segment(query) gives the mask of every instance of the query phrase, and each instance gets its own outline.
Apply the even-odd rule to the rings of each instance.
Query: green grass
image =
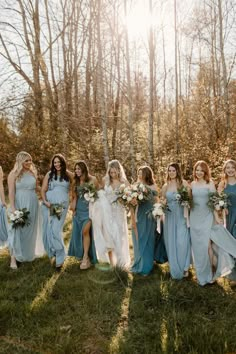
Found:
[[[221,279],[214,286],[198,287],[193,270],[188,280],[174,281],[169,278],[168,266],[156,266],[150,277],[134,276],[118,269],[105,271],[95,268],[84,271],[79,270],[79,262],[73,258],[68,258],[61,273],[56,273],[46,257],[27,264],[23,264],[17,271],[9,270],[9,254],[3,250],[0,254],[0,353],[56,353],[89,353],[93,354],[106,353],[182,353],[236,353],[236,295],[228,280]],[[65,237],[68,242],[70,232],[70,221],[65,225]]]

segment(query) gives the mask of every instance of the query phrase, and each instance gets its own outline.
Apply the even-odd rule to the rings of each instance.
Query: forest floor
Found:
[[[189,278],[181,281],[170,280],[168,265],[155,265],[153,273],[147,277],[135,275],[116,269],[112,271],[95,267],[85,271],[79,270],[79,262],[73,258],[68,258],[61,272],[57,274],[46,256],[28,264],[24,264],[16,271],[9,269],[9,254],[3,249],[0,253],[0,353],[44,354],[75,353],[91,354],[112,353],[142,354],[147,353],[201,353],[236,353],[236,291],[227,279],[220,279],[213,286],[199,287],[192,269]],[[69,219],[64,229],[67,244],[71,231],[71,223]]]

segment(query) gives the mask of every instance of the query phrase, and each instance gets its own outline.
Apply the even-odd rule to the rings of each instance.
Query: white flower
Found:
[[[132,187],[133,191],[137,191],[137,186],[135,185]]]
[[[143,200],[144,197],[142,193],[138,195],[138,199],[141,200]]]
[[[216,204],[215,206],[215,210],[219,211],[221,209],[219,204]]]
[[[134,198],[137,198],[138,197],[138,193],[137,192],[133,192],[131,196]]]
[[[127,200],[129,203],[132,199],[132,197],[130,196],[129,197],[128,195]]]
[[[84,195],[84,199],[87,201],[89,201],[90,200],[89,193],[85,193]]]
[[[181,199],[181,196],[178,192],[176,195],[176,199],[177,201]]]
[[[123,194],[122,199],[126,200],[128,198],[126,197],[128,196],[124,195]]]
[[[122,191],[126,188],[125,184],[121,184],[119,189]]]
[[[219,206],[224,206],[225,202],[222,200],[219,201]]]
[[[10,219],[11,221],[15,221],[17,218],[14,214],[15,213],[11,213],[10,215]]]

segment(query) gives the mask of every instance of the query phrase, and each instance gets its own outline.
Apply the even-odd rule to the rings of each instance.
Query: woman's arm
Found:
[[[219,194],[223,192],[225,187],[225,186],[223,181],[221,181],[218,186],[218,190],[217,188]]]
[[[47,173],[44,178],[43,181],[41,191],[42,200],[45,205],[46,205],[49,209],[51,204],[47,201],[46,196],[46,192],[48,191],[48,187],[49,173]]]
[[[11,171],[8,177],[8,182],[9,198],[11,211],[14,212],[16,210],[15,205],[15,180],[16,182],[15,174],[12,172]]]
[[[0,168],[0,199],[3,205],[6,206],[5,196],[4,192],[3,181],[3,173],[1,165]]]

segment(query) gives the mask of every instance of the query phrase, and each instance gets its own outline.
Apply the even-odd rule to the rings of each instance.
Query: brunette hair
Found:
[[[204,173],[204,177],[203,177],[206,182],[209,183],[211,178],[211,175],[210,170],[208,165],[205,161],[201,160],[199,162],[198,160],[194,166],[193,171],[193,176],[194,180],[197,180],[196,171],[197,167],[200,166]]]
[[[76,162],[74,166],[74,172],[77,165],[81,170],[81,171],[84,176],[84,178],[85,182],[89,182],[90,178],[89,177],[89,172],[87,164],[86,165],[85,161],[79,160],[81,161]],[[74,174],[74,178],[75,186],[80,185],[80,177],[77,176],[75,172]]]
[[[179,164],[177,163],[170,163],[167,168],[167,176],[166,178],[167,184],[170,180],[169,173],[169,168],[172,167],[176,170],[176,180],[179,187],[181,187],[183,185],[183,181],[182,172]]]
[[[138,168],[137,174],[140,172],[138,171],[142,171],[142,177],[145,182],[147,185],[151,185],[155,184],[154,175],[152,169],[148,166],[142,166]]]
[[[57,157],[60,161],[61,166],[60,177],[60,181],[66,180],[64,181],[69,181],[69,177],[67,171],[66,161],[65,158],[62,154],[59,153],[54,155],[51,161],[51,165],[49,175],[49,183],[53,178],[54,177],[56,181],[57,179],[57,171],[54,165],[54,162]]]

